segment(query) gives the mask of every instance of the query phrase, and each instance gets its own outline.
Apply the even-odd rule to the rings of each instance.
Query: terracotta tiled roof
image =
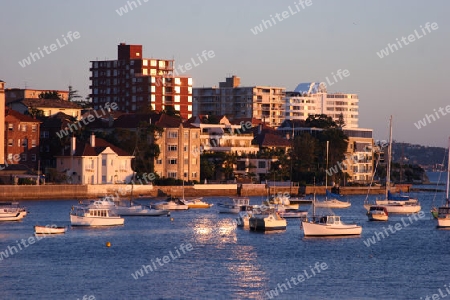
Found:
[[[117,155],[122,156],[131,156],[129,153],[118,147],[111,144],[104,140],[100,138],[95,138],[95,147],[92,147],[89,142],[85,143],[77,140],[76,143],[75,153],[74,156],[97,156],[101,153],[108,147],[112,149]],[[64,150],[64,156],[70,156],[70,148]]]
[[[64,100],[49,99],[33,98],[26,98],[24,99],[19,99],[12,102],[20,102],[26,106],[29,107],[33,107],[54,108],[61,108],[76,109],[80,109],[82,108],[78,105],[72,102]]]
[[[182,122],[182,120],[176,117],[169,116],[165,114],[155,113],[151,113],[147,114],[125,114],[118,117],[114,122],[114,128],[132,128],[134,129],[138,127],[141,122],[147,122],[151,121],[151,123],[163,128],[175,128],[179,127]]]
[[[5,117],[10,116],[11,116],[17,119],[21,122],[27,122],[40,123],[42,122],[30,116],[22,114],[14,110],[6,108],[5,111]]]
[[[259,135],[256,139],[260,147],[290,147],[291,143],[287,140],[280,136],[276,134],[271,133],[267,133],[265,134]]]

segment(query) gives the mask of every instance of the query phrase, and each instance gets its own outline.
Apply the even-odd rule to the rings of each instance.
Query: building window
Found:
[[[188,177],[188,173],[186,170],[183,174],[184,177],[182,178],[187,178]]]
[[[37,125],[32,125],[32,132],[36,132],[37,130]]]
[[[23,161],[27,161],[27,154],[21,154],[21,160]]]
[[[27,128],[27,126],[25,125],[21,125],[21,128],[22,132],[26,132]]]
[[[102,159],[102,166],[106,166],[107,162],[106,159]]]
[[[106,175],[103,175],[102,178],[102,183],[106,183]]]
[[[177,178],[177,172],[168,172],[168,177],[171,178]]]
[[[184,152],[187,152],[188,150],[188,146],[186,145],[185,144],[183,148]]]
[[[162,164],[162,159],[157,159],[156,162],[156,164]]]
[[[172,165],[176,165],[177,163],[177,159],[168,159],[168,164]]]
[[[192,165],[197,165],[197,158],[192,158]]]
[[[36,140],[32,140],[32,147],[36,147]]]
[[[197,178],[197,172],[192,172],[192,178]]]
[[[32,154],[31,157],[31,159],[34,163],[36,160],[36,154]]]
[[[262,169],[260,168],[266,168],[266,162],[264,161],[259,161],[258,164],[258,168]]]
[[[178,138],[178,132],[174,131],[169,131],[168,135],[169,133],[169,138]]]
[[[188,139],[189,137],[189,131],[184,131],[184,139]]]
[[[45,131],[41,132],[40,136],[42,137],[40,138],[49,138],[49,132],[48,131]]]
[[[27,147],[28,145],[28,140],[27,139],[23,139],[22,141],[22,145],[23,147]]]
[[[13,129],[14,125],[12,124],[8,124],[8,129],[9,131],[13,131]]]
[[[177,151],[177,145],[168,145],[168,151]]]
[[[188,158],[185,158],[184,160],[184,164],[187,165],[189,162]]]

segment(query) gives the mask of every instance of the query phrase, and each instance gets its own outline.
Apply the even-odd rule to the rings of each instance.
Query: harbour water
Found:
[[[334,210],[346,223],[356,222],[364,227],[361,237],[345,238],[304,238],[298,219],[288,219],[287,231],[267,234],[251,232],[236,227],[233,221],[234,215],[218,214],[215,206],[209,209],[172,212],[170,217],[127,217],[124,226],[105,228],[75,228],[69,226],[69,211],[76,201],[39,201],[23,202],[30,213],[23,221],[0,223],[0,253],[7,251],[9,256],[0,256],[1,299],[95,299],[168,299],[417,299],[447,294],[446,289],[450,284],[450,270],[447,259],[450,255],[450,231],[438,229],[429,212],[433,199],[440,204],[444,195],[424,192],[418,194],[425,217],[413,219],[400,215],[391,215],[388,222],[368,222],[363,206],[364,196],[352,196],[346,197],[353,205],[347,209]],[[19,246],[21,239],[34,238],[33,227],[37,225],[66,225],[70,227],[65,235],[50,236]],[[205,198],[205,200],[216,204],[226,197]],[[251,204],[261,204],[262,197],[251,197]],[[397,222],[402,227],[394,232],[388,229],[389,225],[398,229]],[[375,243],[368,244],[368,239],[373,239]]]

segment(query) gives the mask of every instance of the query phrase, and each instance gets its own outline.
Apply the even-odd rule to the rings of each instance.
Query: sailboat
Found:
[[[437,222],[437,226],[440,227],[450,227],[450,211],[449,198],[450,172],[450,137],[449,139],[449,150],[447,170],[447,175],[446,194],[446,198],[445,205],[438,208]]]
[[[420,211],[421,207],[417,199],[412,199],[407,196],[401,196],[401,198],[393,199],[391,198],[393,197],[390,192],[390,175],[391,171],[392,149],[392,116],[390,116],[390,124],[388,152],[388,158],[387,169],[386,184],[385,199],[381,200],[376,200],[376,205],[380,206],[385,207],[388,213],[394,213],[405,214],[416,213]],[[364,206],[368,212],[372,205],[368,203],[365,203]]]
[[[188,206],[189,209],[198,208],[209,208],[213,206],[214,205],[203,201],[203,197],[200,197],[192,199],[185,199],[185,192],[184,183],[184,179],[183,177],[182,194],[182,199],[180,199],[181,203],[182,203]]]
[[[346,224],[341,221],[340,216],[332,215],[332,214],[319,217],[315,215],[315,205],[316,201],[315,192],[314,190],[314,197],[312,202],[313,212],[313,216],[311,220],[303,220],[301,223],[305,236],[339,236],[360,235],[362,232],[362,227],[356,224]]]
[[[341,195],[334,194],[328,191],[327,181],[328,177],[328,173],[325,176],[325,183],[326,197],[324,201],[317,201],[315,205],[317,207],[338,208],[346,208],[351,206],[351,203],[347,201],[348,202],[341,201],[336,199],[336,197],[341,197],[339,196]],[[329,145],[329,141],[327,141],[326,146],[326,170],[328,170],[328,163]],[[335,197],[335,198],[328,199],[328,197]]]
[[[432,207],[430,211],[434,219],[437,219],[438,215],[438,207],[434,205],[434,200],[435,202],[436,195],[438,191],[438,184],[439,186],[442,170],[439,174],[439,178],[437,183],[436,184],[436,189],[435,194],[433,198]],[[449,150],[448,156],[450,156],[450,144],[449,147],[448,152]],[[442,164],[443,166],[445,162],[445,161],[445,155]],[[447,167],[447,169],[447,181],[448,179],[448,173],[449,171]],[[447,199],[449,198],[447,197],[446,197]]]

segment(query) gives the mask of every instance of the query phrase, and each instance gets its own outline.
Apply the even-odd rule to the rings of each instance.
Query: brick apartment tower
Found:
[[[150,107],[154,110],[159,111],[163,110],[168,106],[172,106],[175,110],[180,111],[182,118],[190,118],[192,115],[192,78],[177,75],[174,71],[174,60],[168,60],[149,58],[142,58],[142,45],[129,45],[122,43],[118,45],[118,60],[96,61],[91,61],[92,65],[90,69],[91,73],[90,79],[92,83],[90,87],[94,109],[102,108],[106,102],[110,103],[115,102],[118,106],[118,110],[131,113],[147,111]]]

